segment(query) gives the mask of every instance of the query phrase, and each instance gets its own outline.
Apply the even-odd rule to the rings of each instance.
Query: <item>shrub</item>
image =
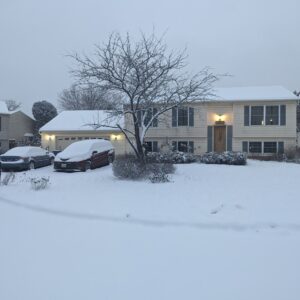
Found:
[[[290,148],[286,149],[285,154],[287,160],[296,161],[300,159],[300,148],[292,147],[288,147]]]
[[[35,190],[41,190],[45,189],[48,185],[50,180],[48,176],[48,178],[44,177],[40,177],[42,178],[31,178],[30,180],[31,184],[31,188]]]
[[[147,157],[146,158],[148,162],[159,163],[181,164],[186,163],[192,163],[197,161],[198,157],[191,153],[187,153],[176,151],[169,152],[163,153],[155,152],[151,152],[147,153]]]
[[[146,161],[146,163],[141,163],[137,158],[133,156],[126,155],[117,157],[113,164],[113,172],[116,177],[120,179],[129,179],[134,180],[145,179],[149,178],[153,182],[164,182],[169,181],[168,174],[175,173],[175,168],[173,164],[169,163],[159,163]]]
[[[15,174],[12,172],[5,174],[4,179],[3,177],[2,183],[3,185],[7,185],[15,180]]]
[[[247,156],[246,154],[242,152],[238,152],[226,151],[227,152],[219,153],[212,152],[204,154],[200,158],[200,162],[208,164],[219,164],[238,165],[246,165],[247,161]]]

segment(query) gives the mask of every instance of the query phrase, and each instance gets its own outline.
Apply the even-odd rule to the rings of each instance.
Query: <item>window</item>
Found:
[[[252,106],[251,109],[251,125],[263,125],[264,123],[264,106]]]
[[[286,124],[286,105],[272,105],[268,106],[244,106],[244,126],[255,125],[276,125],[285,126]]]
[[[2,121],[1,116],[0,118],[0,132],[2,129],[2,123],[1,125]]]
[[[264,142],[264,153],[277,153],[277,142]]]
[[[71,140],[76,140],[76,137],[71,137]]]
[[[66,136],[65,140],[69,140],[68,136],[67,138]]]
[[[158,142],[156,141],[147,141],[146,143],[145,141],[145,146],[146,152],[158,152]]]
[[[188,126],[188,108],[186,107],[181,107],[183,108],[178,108],[178,117],[177,115],[178,121],[177,126]]]
[[[277,153],[281,154],[284,153],[284,142],[280,141],[279,142],[275,141],[255,142],[242,141],[242,146],[243,152],[246,152],[260,154],[264,153],[265,154],[273,154]],[[248,146],[249,144],[249,148],[248,150]]]
[[[279,106],[266,106],[266,125],[278,125],[279,123]]]
[[[142,119],[145,115],[144,124],[145,125],[147,125],[150,121],[154,114],[155,115],[157,112],[157,108],[150,108],[147,110],[147,114],[146,115],[146,110],[142,110],[137,112],[137,115],[139,127],[141,127],[142,121]],[[151,127],[158,127],[158,119],[156,118],[154,118],[150,126]]]
[[[190,107],[174,107],[172,110],[172,127],[183,126],[188,126],[193,127],[194,125],[194,108]]]
[[[172,144],[173,151],[177,151],[184,152],[194,153],[194,142],[192,141],[173,141]]]
[[[262,153],[262,142],[249,142],[249,152],[252,153]]]

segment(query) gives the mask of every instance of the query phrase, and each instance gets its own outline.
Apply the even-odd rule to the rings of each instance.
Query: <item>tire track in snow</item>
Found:
[[[203,230],[221,230],[225,231],[229,230],[236,231],[242,231],[253,230],[251,231],[282,229],[296,231],[300,231],[300,224],[284,223],[286,224],[268,223],[240,224],[238,223],[219,223],[215,222],[210,223],[196,222],[174,221],[154,220],[136,218],[127,216],[123,217],[110,216],[98,214],[76,212],[54,209],[36,205],[29,204],[7,199],[0,196],[0,202],[4,204],[28,210],[39,213],[42,213],[54,216],[63,217],[72,219],[94,221],[100,221],[118,223],[124,223],[143,226],[160,228],[165,227],[182,227],[193,228]]]

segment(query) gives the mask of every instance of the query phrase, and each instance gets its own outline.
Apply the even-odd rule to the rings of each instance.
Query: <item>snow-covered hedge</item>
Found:
[[[246,154],[242,152],[238,152],[226,151],[227,152],[219,153],[212,152],[204,154],[200,157],[200,161],[201,163],[212,164],[218,164],[239,165],[246,165],[247,161],[247,156]]]
[[[148,162],[159,163],[164,163],[179,164],[196,162],[199,158],[193,154],[176,151],[172,151],[174,152],[161,153],[157,152],[151,152],[147,153],[147,160]]]
[[[173,164],[169,163],[161,163],[151,162],[147,161],[145,164],[141,163],[133,156],[120,156],[116,158],[113,164],[113,172],[116,177],[120,179],[127,179],[134,180],[145,179],[149,179],[153,182],[164,182],[169,181],[168,173],[169,174],[175,173],[175,168]]]

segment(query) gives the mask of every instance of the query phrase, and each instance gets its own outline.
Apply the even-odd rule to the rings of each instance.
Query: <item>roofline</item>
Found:
[[[112,128],[108,130],[97,130],[99,129],[93,130],[95,129],[89,130],[39,130],[39,133],[76,133],[80,132],[85,133],[97,133],[114,132],[123,132],[120,129]]]

